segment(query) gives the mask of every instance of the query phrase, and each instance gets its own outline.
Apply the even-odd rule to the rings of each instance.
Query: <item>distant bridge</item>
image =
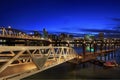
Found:
[[[55,66],[78,57],[78,53],[77,55],[75,51],[73,51],[75,50],[69,47],[46,47],[48,46],[42,47],[33,47],[17,46],[1,46],[0,49],[0,79],[6,80],[7,79],[12,79],[16,80],[21,79],[25,77],[29,76],[42,71]]]
[[[103,46],[105,45],[105,46],[107,45],[108,46],[113,44],[118,45],[120,45],[120,41],[119,37],[118,39],[111,39],[113,38],[109,39],[105,39],[101,40],[99,39],[95,39],[91,41],[92,40],[87,40],[83,39],[75,38],[71,40],[53,40],[53,41],[49,39],[46,38],[46,39],[39,36],[31,36],[21,31],[16,29],[8,28],[1,27],[0,30],[0,44],[2,45],[6,44],[4,45],[13,46],[17,45],[21,44],[19,45],[30,46],[47,46],[51,44],[54,46],[75,46],[79,47],[85,44],[85,45],[89,44],[87,45],[93,45],[95,44]],[[5,40],[7,41],[4,41]]]
[[[12,39],[19,39],[23,40],[21,39],[26,40],[45,40],[50,41],[48,39],[44,39],[36,36],[31,36],[21,31],[16,29],[8,28],[1,27],[0,30],[0,38],[7,39],[5,38]]]

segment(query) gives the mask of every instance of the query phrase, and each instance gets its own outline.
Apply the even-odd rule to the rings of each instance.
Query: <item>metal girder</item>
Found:
[[[23,50],[21,51],[11,59],[4,65],[0,68],[0,73],[6,68],[16,59],[26,50]]]
[[[10,59],[8,60],[6,61],[5,64],[2,65],[2,67],[0,67],[0,74],[5,70],[9,70],[5,68],[7,68],[8,66],[8,69],[10,65],[12,69],[12,66],[16,68],[16,70],[18,66],[18,69],[21,69],[22,72],[15,73],[10,75],[7,75],[10,77],[4,76],[3,77],[4,79],[9,78],[14,75],[14,76],[18,74],[20,75],[16,77],[22,78],[26,75],[27,76],[31,74],[35,74],[37,72],[45,70],[54,66],[58,65],[67,61],[73,59],[77,57],[77,55],[73,48],[67,47],[53,47],[49,46],[51,47],[45,46],[47,47],[42,47],[36,46],[38,47],[28,46],[4,46],[0,47],[0,53],[1,51],[0,55],[3,55],[3,53],[7,51],[7,54],[4,54],[4,56],[0,56],[1,57],[9,59],[8,58]],[[29,65],[25,65],[25,64],[29,64],[27,63],[31,63],[35,65],[37,67],[33,67]],[[23,67],[19,68],[19,65],[23,65]],[[24,64],[27,68],[28,68],[30,69],[25,69],[24,66]],[[30,71],[28,74],[28,70]],[[25,73],[24,75],[23,77],[23,73]]]

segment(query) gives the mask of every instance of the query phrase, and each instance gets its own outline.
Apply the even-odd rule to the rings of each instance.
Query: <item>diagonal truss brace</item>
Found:
[[[1,67],[0,72],[0,73],[4,70],[16,59],[23,53],[26,51],[24,50],[21,51],[10,60],[4,65]]]

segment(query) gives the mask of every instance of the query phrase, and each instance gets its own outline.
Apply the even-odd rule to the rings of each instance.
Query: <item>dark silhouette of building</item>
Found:
[[[43,30],[43,38],[48,38],[48,33],[44,27]]]

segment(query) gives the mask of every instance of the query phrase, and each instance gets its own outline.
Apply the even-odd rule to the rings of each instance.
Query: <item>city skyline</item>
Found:
[[[78,33],[83,32],[91,30],[91,32],[95,30],[98,31],[108,30],[110,31],[120,23],[120,13],[119,8],[120,10],[120,4],[119,6],[120,1],[118,0],[1,0],[0,3],[0,9],[1,11],[0,16],[1,20],[0,22],[0,26],[11,26],[16,29],[27,30],[41,30],[44,28],[51,32],[59,32]]]

